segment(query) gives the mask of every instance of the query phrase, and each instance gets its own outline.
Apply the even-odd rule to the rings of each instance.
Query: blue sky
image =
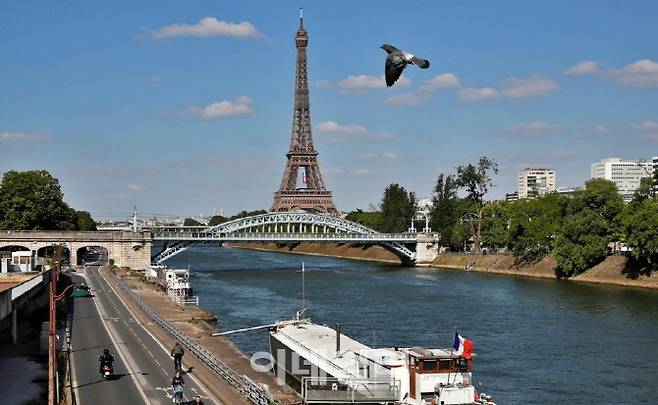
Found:
[[[580,185],[588,178],[590,163],[605,157],[648,158],[658,154],[658,24],[658,3],[651,1],[556,1],[546,2],[510,1],[334,1],[330,2],[156,1],[83,2],[63,0],[52,4],[36,1],[4,1],[0,6],[0,171],[46,169],[59,178],[67,200],[74,206],[101,215],[131,211],[133,204],[146,213],[179,214],[211,213],[216,207],[229,214],[244,209],[268,208],[281,179],[290,135],[298,6],[304,6],[305,26],[309,33],[309,74],[314,138],[326,184],[342,211],[378,203],[387,184],[395,181],[422,196],[430,195],[437,175],[486,155],[498,161],[501,169],[489,198],[499,198],[514,190],[517,171],[529,165],[555,168],[558,186]],[[383,88],[384,43],[392,43],[432,62],[429,70],[409,67],[394,88]]]

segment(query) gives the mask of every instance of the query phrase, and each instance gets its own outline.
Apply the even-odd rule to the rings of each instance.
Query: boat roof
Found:
[[[341,333],[340,352],[336,352],[336,330],[324,325],[320,325],[309,322],[301,322],[280,327],[275,331],[271,332],[275,338],[308,361],[335,378],[353,378],[358,377],[358,353],[372,350],[371,348]],[[379,371],[385,372],[385,367],[378,365],[383,369]]]

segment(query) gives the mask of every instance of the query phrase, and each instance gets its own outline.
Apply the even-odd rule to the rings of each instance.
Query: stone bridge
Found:
[[[39,257],[50,256],[56,245],[62,246],[65,256],[69,256],[72,265],[80,264],[79,258],[87,248],[93,248],[109,259],[112,259],[117,266],[125,266],[135,269],[143,269],[150,264],[151,256],[152,239],[149,231],[139,232],[119,231],[0,231],[0,250],[30,250]]]

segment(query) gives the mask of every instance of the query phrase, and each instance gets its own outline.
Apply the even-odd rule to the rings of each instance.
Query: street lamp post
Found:
[[[56,387],[55,385],[57,372],[56,359],[56,303],[65,297],[66,292],[77,284],[72,284],[66,287],[60,294],[56,294],[57,284],[61,270],[61,262],[57,261],[51,269],[51,275],[49,290],[49,373],[48,396],[48,405],[55,405],[57,400],[55,393]]]
[[[474,213],[467,213],[463,215],[462,215],[460,219],[463,222],[471,222],[471,224],[472,232],[475,233],[474,226],[473,228],[472,221],[477,220],[475,221],[479,220],[479,218],[478,214]],[[479,235],[476,235],[476,238],[478,238],[478,240],[476,244],[476,252],[474,253],[478,254],[479,252]],[[466,253],[466,238],[464,241],[464,253]]]

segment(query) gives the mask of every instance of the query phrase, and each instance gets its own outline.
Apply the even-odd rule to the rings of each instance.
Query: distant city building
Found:
[[[572,197],[579,191],[585,190],[583,189],[585,188],[581,186],[577,186],[575,187],[558,187],[556,190],[557,193],[568,197]]]
[[[612,181],[617,185],[620,194],[627,203],[632,199],[633,194],[640,184],[641,179],[652,176],[655,167],[658,162],[656,157],[652,161],[636,160],[624,160],[620,158],[605,158],[591,165],[591,178],[600,178]]]
[[[505,198],[506,201],[516,201],[519,199],[518,194],[518,192],[514,192],[510,193],[506,193]]]
[[[554,170],[543,168],[527,168],[519,172],[517,186],[517,199],[534,198],[556,190],[556,178]]]

